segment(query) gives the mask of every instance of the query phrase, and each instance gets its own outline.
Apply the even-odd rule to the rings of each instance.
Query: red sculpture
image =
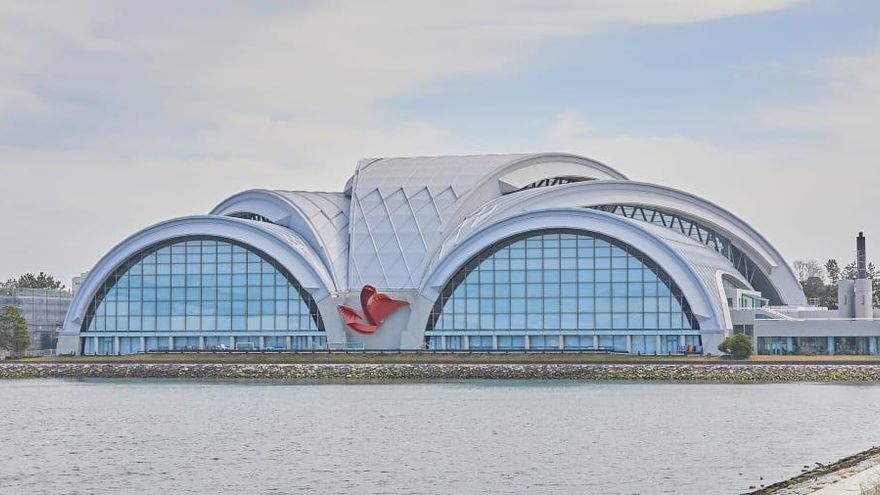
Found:
[[[376,288],[370,285],[365,285],[362,289],[360,297],[362,308],[366,317],[366,323],[363,317],[356,310],[344,305],[338,305],[338,309],[343,318],[344,322],[352,329],[360,333],[367,334],[371,334],[375,333],[379,325],[392,313],[398,309],[409,304],[407,301],[393,299],[386,295],[378,292]]]

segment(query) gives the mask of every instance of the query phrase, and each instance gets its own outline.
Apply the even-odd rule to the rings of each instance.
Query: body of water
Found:
[[[597,383],[550,381],[481,381],[391,384],[312,384],[277,382],[210,382],[126,380],[0,380],[0,493],[382,493],[741,493],[753,485],[768,484],[798,474],[804,465],[834,460],[880,444],[880,386],[806,383],[750,384]]]

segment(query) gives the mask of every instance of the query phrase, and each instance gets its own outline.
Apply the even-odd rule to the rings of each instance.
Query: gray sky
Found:
[[[880,261],[880,231],[874,194],[880,185],[878,124],[880,99],[880,5],[873,1],[719,0],[520,1],[252,2],[84,2],[7,2],[0,4],[0,201],[5,226],[0,232],[0,280],[30,271],[49,271],[65,280],[86,269],[116,243],[144,226],[175,216],[205,213],[227,196],[248,188],[340,190],[360,157],[543,151],[577,152],[612,165],[634,179],[657,182],[695,192],[727,208],[754,225],[789,258],[851,258],[858,229],[869,235],[869,257]]]

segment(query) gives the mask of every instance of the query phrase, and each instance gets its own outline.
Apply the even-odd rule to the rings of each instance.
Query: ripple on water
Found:
[[[802,465],[832,461],[880,443],[880,386],[800,383],[754,385],[566,382],[477,382],[337,385],[213,382],[0,380],[0,430],[9,433],[0,446],[0,485],[11,492],[48,493],[206,493],[278,492],[285,493],[520,493],[527,490],[545,493],[732,493],[799,474]]]

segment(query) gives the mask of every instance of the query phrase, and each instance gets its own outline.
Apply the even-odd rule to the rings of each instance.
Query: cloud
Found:
[[[823,84],[824,98],[806,102],[795,102],[785,105],[777,105],[762,110],[757,116],[763,124],[772,127],[802,132],[817,139],[843,146],[853,147],[865,152],[877,152],[879,147],[876,129],[877,115],[880,115],[880,103],[876,96],[880,90],[880,51],[870,53],[836,57],[820,64],[815,69]]]
[[[880,153],[880,141],[876,137],[876,116],[880,114],[880,101],[875,97],[880,91],[880,50],[861,54],[836,57],[817,63],[813,70],[822,83],[821,95],[808,102],[773,101],[760,108],[744,110],[752,126],[778,138],[717,143],[680,135],[639,135],[607,133],[573,109],[565,109],[547,126],[546,139],[550,146],[590,156],[622,170],[632,179],[665,184],[699,194],[727,208],[755,226],[790,259],[833,257],[848,260],[853,256],[852,238],[861,230],[871,238],[880,239],[874,197],[880,186],[880,174],[876,160]]]
[[[794,0],[727,0],[517,1],[450,1],[219,3],[204,0],[140,2],[86,0],[47,7],[37,2],[0,3],[0,152],[0,206],[8,213],[1,245],[11,246],[0,259],[0,279],[24,271],[48,270],[66,278],[91,265],[106,249],[142,226],[175,215],[204,212],[229,193],[252,187],[341,189],[357,158],[368,156],[445,153],[459,149],[461,137],[433,122],[430,115],[402,122],[386,113],[387,102],[404,95],[419,95],[474,74],[508,73],[512,78],[554,41],[631,26],[698,22],[787,8]]]

